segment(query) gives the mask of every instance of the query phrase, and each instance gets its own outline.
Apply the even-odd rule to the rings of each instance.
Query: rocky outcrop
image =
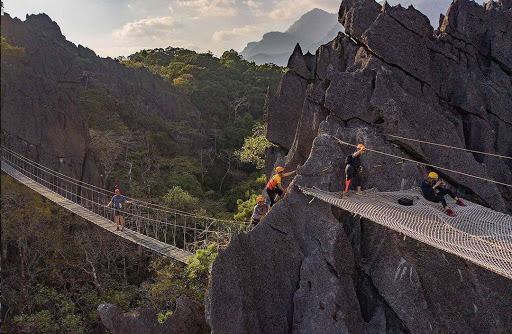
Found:
[[[512,300],[507,297],[512,289],[512,281],[442,251],[402,236],[395,232],[303,195],[294,185],[314,186],[331,191],[341,191],[344,177],[344,158],[354,148],[338,144],[331,136],[352,143],[363,143],[376,150],[512,184],[512,164],[504,159],[407,141],[385,136],[391,134],[449,145],[512,156],[511,75],[507,66],[510,52],[512,14],[507,0],[481,6],[468,0],[454,0],[435,34],[425,16],[412,7],[381,5],[372,0],[342,1],[339,14],[346,32],[317,50],[313,81],[302,76],[303,66],[293,67],[284,75],[276,97],[271,92],[267,101],[268,139],[279,145],[289,170],[300,164],[287,197],[278,203],[253,231],[233,237],[230,246],[218,256],[213,266],[208,311],[210,324],[214,333],[506,333],[512,326]],[[418,165],[369,152],[363,156],[365,186],[391,191],[418,186],[427,170]],[[512,211],[511,188],[457,174],[436,170],[460,196],[507,213]],[[292,64],[301,64],[297,53]],[[282,125],[282,119],[295,120]]]
[[[102,304],[97,308],[103,325],[113,334],[126,334],[131,333],[146,334],[202,334],[209,333],[210,329],[204,317],[204,308],[197,302],[184,297],[181,297],[176,300],[176,311],[162,323],[158,323],[156,314],[149,308],[141,308],[131,312],[125,313],[115,305],[109,304]]]
[[[101,171],[97,168],[90,146],[89,127],[86,120],[88,110],[98,108],[99,103],[104,110],[109,110],[123,119],[133,118],[136,113],[156,114],[163,118],[193,127],[197,124],[198,113],[191,103],[178,95],[174,90],[171,84],[144,68],[135,69],[127,67],[110,58],[100,58],[91,50],[80,45],[76,46],[63,36],[58,25],[45,14],[35,15],[28,15],[25,21],[11,18],[8,14],[4,14],[1,21],[3,37],[12,45],[24,48],[26,55],[19,57],[2,57],[1,108],[1,132],[2,144],[46,166],[75,178],[98,184]],[[104,101],[92,101],[91,97],[101,94]],[[112,116],[104,113],[98,117],[108,118]],[[121,110],[122,116],[116,114]]]

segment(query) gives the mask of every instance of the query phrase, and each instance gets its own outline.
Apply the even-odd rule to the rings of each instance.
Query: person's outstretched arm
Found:
[[[291,175],[295,173],[296,175],[296,170],[286,173],[283,173],[283,177],[286,177]]]
[[[360,149],[359,150],[353,153],[353,157],[357,157],[361,155],[364,151],[365,150]]]

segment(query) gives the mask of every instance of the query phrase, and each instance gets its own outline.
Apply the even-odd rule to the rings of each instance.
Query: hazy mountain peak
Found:
[[[337,14],[327,12],[320,9],[316,8],[304,14],[288,28],[285,32],[292,35],[303,38],[308,38],[312,40],[311,42],[315,41],[315,39],[318,39],[318,31],[322,31],[326,32],[334,25],[338,22],[337,19]]]
[[[332,40],[342,28],[337,19],[337,14],[327,12],[320,9],[316,8],[304,14],[296,21],[284,32],[280,32],[274,31],[265,33],[260,41],[248,43],[241,53],[245,59],[256,62],[258,64],[269,62],[284,66],[286,65],[289,57],[293,51],[297,42],[305,52],[315,53],[318,46]]]

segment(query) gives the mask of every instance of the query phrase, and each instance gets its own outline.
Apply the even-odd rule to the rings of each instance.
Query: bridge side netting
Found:
[[[394,192],[379,192],[375,190],[368,190],[360,194],[354,194],[342,199],[341,192],[329,192],[316,188],[309,188],[298,186],[304,194],[309,195],[399,232],[405,235],[442,250],[446,251],[508,278],[512,279],[512,217],[465,200],[466,207],[457,206],[453,200],[447,196],[447,202],[457,216],[453,217],[446,215],[441,204],[428,201],[422,196],[419,188]],[[398,198],[408,198],[414,201],[413,206],[405,206],[398,204]]]

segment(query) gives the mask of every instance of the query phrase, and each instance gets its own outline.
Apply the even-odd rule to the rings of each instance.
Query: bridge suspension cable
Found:
[[[2,169],[15,178],[58,204],[103,228],[133,242],[137,243],[161,254],[169,256],[183,262],[199,248],[204,248],[213,243],[220,247],[227,245],[233,233],[245,230],[249,227],[246,223],[213,218],[155,205],[126,197],[134,204],[119,210],[125,217],[127,231],[121,233],[114,230],[115,226],[113,223],[114,209],[105,207],[114,195],[109,191],[73,178],[35,162],[9,149],[2,147]]]
[[[435,165],[418,161],[412,159],[406,158],[389,153],[384,152],[368,148],[365,150],[375,153],[392,157],[402,160],[413,162],[422,165],[427,166],[441,170],[466,176],[497,184],[509,187],[512,187],[512,184],[510,184],[490,179],[455,170]],[[357,147],[357,145],[343,141],[331,135],[327,135],[339,143],[348,146]]]
[[[2,146],[2,150],[18,158],[29,162],[35,166],[64,179],[74,182],[81,185],[85,188],[96,191],[112,198],[113,192],[97,186],[91,184],[81,180],[75,179],[57,171],[55,171],[43,165],[28,159],[21,155],[7,148]],[[196,218],[207,219],[213,219],[219,222],[221,222],[238,225],[243,224],[249,224],[249,222],[222,219],[200,215],[168,207],[153,203],[148,202],[138,199],[123,195],[127,200],[137,205],[152,207],[156,210],[160,210],[164,212],[172,213],[176,213],[182,215]]]
[[[486,155],[512,160],[512,157],[498,154],[481,151],[458,147],[449,145],[436,143],[427,141],[421,140],[405,137],[389,134],[384,134],[385,136],[406,140],[411,141],[438,146],[453,149],[471,152]]]

